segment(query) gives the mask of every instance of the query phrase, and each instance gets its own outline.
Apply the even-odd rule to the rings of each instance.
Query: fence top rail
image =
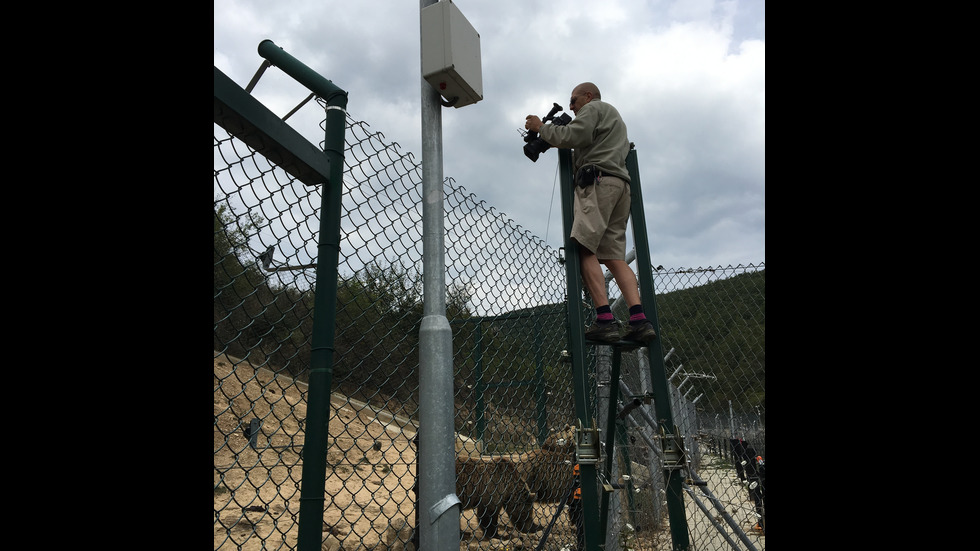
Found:
[[[276,45],[272,40],[266,39],[261,42],[258,47],[258,53],[264,58],[293,78],[312,92],[327,101],[328,105],[341,107],[346,109],[347,101],[347,93],[329,80],[320,75]]]

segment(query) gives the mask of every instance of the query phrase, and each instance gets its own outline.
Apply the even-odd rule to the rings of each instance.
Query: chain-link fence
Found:
[[[575,521],[584,512],[575,497],[574,447],[569,428],[576,422],[567,344],[564,268],[557,252],[448,178],[445,183],[447,311],[453,334],[457,443],[457,493],[463,502],[460,549],[575,549],[579,538]],[[214,141],[214,549],[291,549],[297,539],[321,193],[318,186],[307,187],[215,124]],[[323,527],[324,549],[411,549],[415,515],[416,446],[422,246],[421,166],[368,124],[347,116],[340,258]],[[764,516],[765,382],[765,271],[761,265],[686,270],[656,269],[654,282],[675,420],[685,441],[688,530],[697,549],[764,549],[764,533],[753,529]],[[650,395],[649,370],[640,354],[624,354],[618,408],[617,462],[604,490],[614,497],[608,541],[624,549],[670,549],[658,435]],[[605,346],[597,348],[590,363],[596,394],[608,393]]]

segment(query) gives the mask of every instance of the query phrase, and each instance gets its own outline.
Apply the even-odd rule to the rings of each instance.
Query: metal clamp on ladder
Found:
[[[578,464],[584,464],[593,465],[598,463],[600,458],[599,433],[597,428],[583,428],[581,425],[575,428],[575,433],[576,459]]]
[[[683,437],[679,437],[674,434],[666,434],[661,431],[661,448],[663,452],[663,464],[665,470],[679,470],[686,467],[686,457],[683,442]]]

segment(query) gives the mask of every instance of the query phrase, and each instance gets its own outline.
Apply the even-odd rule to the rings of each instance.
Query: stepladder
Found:
[[[625,453],[621,410],[617,411],[621,394],[620,367],[623,353],[644,354],[648,358],[653,404],[665,451],[669,449],[680,453],[664,454],[663,469],[673,551],[687,551],[689,544],[681,475],[677,473],[683,466],[683,451],[674,449],[676,428],[673,421],[665,371],[661,329],[657,312],[652,267],[636,151],[632,146],[626,161],[630,176],[630,218],[634,239],[637,281],[644,311],[658,335],[651,341],[643,344],[624,340],[613,343],[585,340],[585,328],[588,323],[578,245],[570,236],[573,219],[574,178],[571,151],[563,148],[558,153],[565,244],[564,264],[566,269],[567,297],[568,353],[572,367],[576,419],[576,460],[578,467],[582,513],[583,551],[598,551],[605,548],[610,527],[610,502],[619,486],[612,476],[614,455]],[[595,377],[595,356],[602,346],[611,349],[611,368],[601,380]],[[593,395],[603,398],[594,401]]]

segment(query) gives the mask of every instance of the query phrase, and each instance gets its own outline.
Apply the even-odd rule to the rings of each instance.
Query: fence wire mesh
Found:
[[[451,180],[446,179],[447,315],[453,329],[457,446],[457,492],[465,507],[461,519],[461,549],[576,549],[576,515],[585,514],[574,495],[574,447],[569,428],[576,422],[571,370],[562,353],[566,346],[564,270],[557,252]],[[321,195],[319,188],[305,186],[215,124],[214,131],[214,550],[292,549],[296,547]],[[324,549],[414,549],[419,332],[422,316],[421,166],[395,143],[348,114],[335,342],[323,525]],[[754,530],[764,517],[765,389],[765,271],[761,264],[736,267],[656,270],[654,284],[676,423],[685,439],[688,527],[695,549],[765,549],[764,531]],[[619,392],[611,516],[606,549],[670,549],[659,441],[650,397],[649,369],[641,354],[624,354]],[[600,346],[591,358],[592,412],[608,392],[608,354]]]

